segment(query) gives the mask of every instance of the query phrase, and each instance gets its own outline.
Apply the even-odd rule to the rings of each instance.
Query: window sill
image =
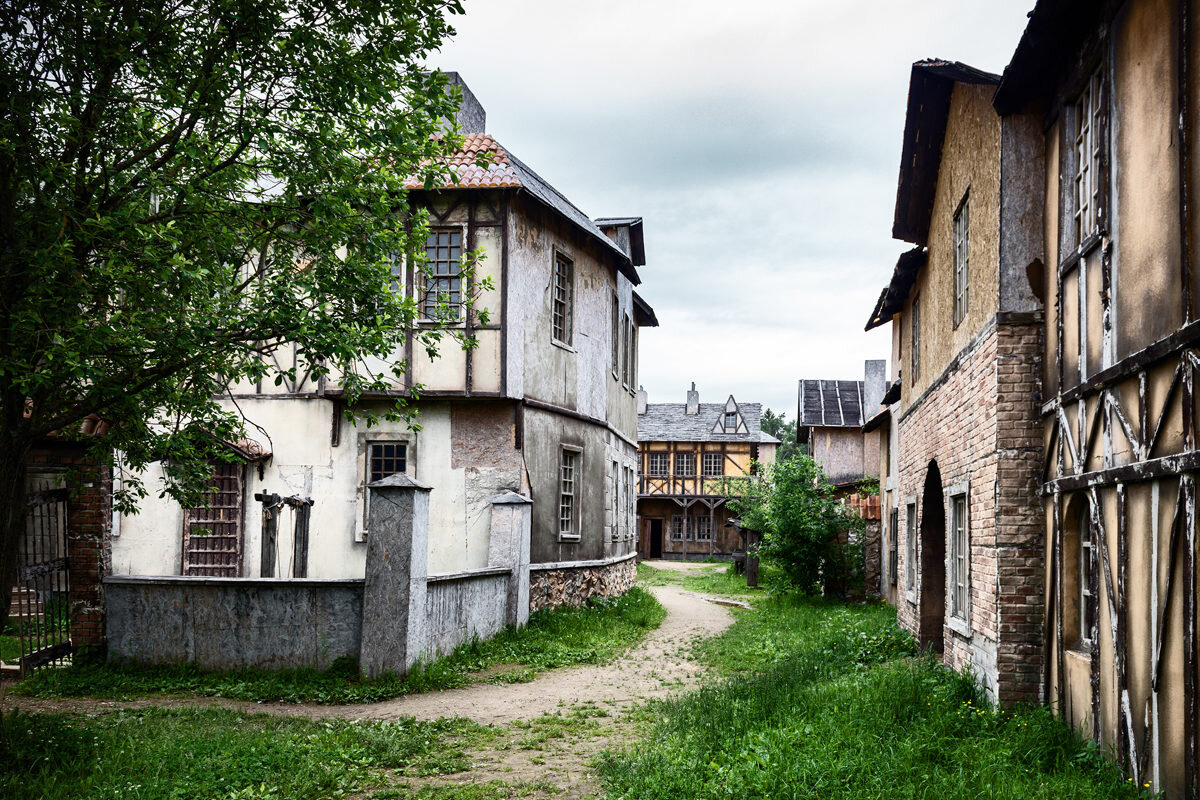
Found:
[[[466,325],[464,319],[442,321],[426,318],[420,318],[416,320],[416,325],[420,328],[427,328],[442,327],[450,329],[465,329]]]
[[[552,337],[551,341],[552,345],[559,348],[571,353],[577,353],[576,349],[570,345]]]
[[[1090,650],[1082,648],[1091,648],[1091,642],[1082,642],[1065,649],[1065,654],[1078,660],[1090,663],[1091,659]]]
[[[560,534],[558,536],[558,541],[561,543],[576,543],[580,541],[580,534]]]
[[[915,606],[917,603],[917,595],[915,589],[905,589],[905,598],[908,603]]]
[[[956,634],[968,640],[972,638],[973,632],[967,619],[951,616],[946,619],[946,627]]]

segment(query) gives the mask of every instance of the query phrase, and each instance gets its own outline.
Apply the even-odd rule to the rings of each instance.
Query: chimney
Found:
[[[455,117],[462,134],[486,133],[486,112],[478,100],[457,72],[445,72],[446,88],[448,92],[454,87],[458,87],[461,92],[461,102]]]
[[[648,396],[643,386],[639,386],[637,394],[637,415],[645,415],[647,412],[647,406]]]
[[[686,415],[694,415],[698,414],[699,398],[695,383],[692,381],[691,388],[687,393]]]
[[[863,391],[864,403],[863,416],[864,422],[871,419],[882,410],[882,400],[888,386],[885,360],[867,360],[865,364],[864,393]]]

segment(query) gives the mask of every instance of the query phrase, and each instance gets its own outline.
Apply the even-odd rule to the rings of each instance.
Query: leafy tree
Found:
[[[269,356],[286,341],[301,362],[339,386],[350,406],[404,368],[393,355],[409,334],[433,349],[441,332],[437,327],[413,330],[417,303],[389,290],[393,258],[420,250],[425,221],[406,211],[404,184],[415,175],[428,186],[440,181],[438,162],[462,137],[435,135],[457,105],[441,77],[420,64],[453,31],[446,18],[463,10],[455,0],[27,0],[0,7],[0,424],[0,613],[6,612],[16,547],[24,529],[26,458],[33,443],[53,431],[69,439],[90,414],[113,423],[110,434],[86,442],[93,456],[110,465],[117,450],[128,467],[117,507],[128,511],[145,492],[135,469],[169,455],[167,490],[186,504],[195,504],[210,476],[208,461],[241,432],[242,420],[218,401],[237,381],[280,380],[294,375],[291,352],[278,368]],[[365,367],[369,355],[385,356],[386,370]]]
[[[776,460],[784,461],[791,460],[800,450],[797,440],[797,434],[796,421],[787,421],[786,413],[777,414],[770,409],[766,409],[761,416],[761,427],[763,431],[781,440],[776,455]]]
[[[721,491],[730,497],[729,506],[745,527],[762,533],[759,555],[780,567],[790,585],[806,593],[824,590],[828,593],[843,594],[858,562],[851,534],[862,530],[863,523],[860,517],[835,497],[834,488],[817,463],[808,454],[798,453],[789,459],[766,466],[749,479],[729,479]]]

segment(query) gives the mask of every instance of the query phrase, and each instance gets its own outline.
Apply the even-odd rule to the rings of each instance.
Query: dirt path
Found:
[[[729,610],[691,592],[671,586],[656,586],[649,589],[668,611],[664,623],[621,657],[609,663],[548,671],[527,683],[500,685],[480,683],[466,688],[408,696],[372,704],[325,706],[313,704],[254,703],[214,698],[151,698],[133,701],[82,699],[47,700],[7,695],[0,702],[0,708],[26,711],[99,713],[124,708],[218,705],[250,711],[313,718],[375,719],[463,717],[499,728],[498,741],[475,755],[471,770],[443,778],[413,782],[399,779],[398,786],[499,782],[524,785],[521,791],[571,800],[592,795],[599,789],[588,763],[598,750],[623,745],[634,724],[626,712],[646,699],[659,698],[697,686],[705,669],[691,658],[691,643],[721,632],[733,622]]]

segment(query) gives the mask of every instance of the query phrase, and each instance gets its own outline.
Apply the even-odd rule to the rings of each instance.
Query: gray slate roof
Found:
[[[700,403],[696,415],[686,415],[686,403],[666,403],[662,404],[648,404],[646,414],[638,416],[638,441],[679,441],[700,442],[704,441],[761,442],[761,413],[762,407],[760,403],[738,403],[738,409],[748,429],[749,433],[714,433],[713,428],[725,413],[726,403]]]
[[[799,384],[799,395],[798,424],[803,427],[847,427],[860,428],[863,424],[863,381],[843,380],[818,380],[800,379]]]

